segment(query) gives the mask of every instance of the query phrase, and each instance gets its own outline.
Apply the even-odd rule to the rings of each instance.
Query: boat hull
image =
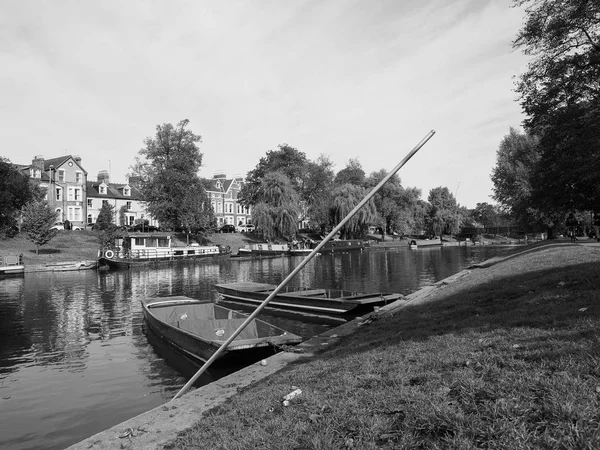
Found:
[[[321,253],[347,252],[350,251],[359,251],[364,249],[370,246],[370,243],[368,241],[358,240],[333,240],[328,242],[318,251]],[[315,248],[319,243],[315,243],[312,248]]]
[[[342,291],[319,289],[287,290],[283,289],[270,302],[267,307],[287,309],[314,314],[321,314],[338,316],[343,315],[359,314],[365,312],[372,311],[375,306],[381,306],[403,297],[399,294],[363,293],[354,293]],[[248,282],[241,283],[218,284],[214,286],[222,299],[249,304],[260,304],[269,296],[276,287],[275,285]]]
[[[185,256],[172,256],[160,258],[109,258],[103,256],[98,259],[98,264],[101,266],[107,266],[113,269],[119,270],[122,269],[129,269],[133,267],[140,267],[161,264],[166,264],[179,261],[188,261],[192,260],[196,261],[210,261],[229,258],[231,254],[227,253],[219,253],[221,254]]]
[[[227,339],[249,315],[209,302],[204,302],[180,296],[161,299],[152,299],[148,301],[142,301],[143,312],[146,323],[153,332],[170,345],[194,360],[201,363],[210,359]],[[301,342],[302,338],[258,319],[254,319],[218,358],[219,363],[250,361],[276,353],[276,346],[291,345]],[[159,312],[159,308],[172,308],[163,310]],[[213,311],[209,315],[205,311]]]

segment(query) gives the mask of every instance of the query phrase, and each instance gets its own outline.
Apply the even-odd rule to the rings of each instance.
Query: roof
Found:
[[[210,188],[206,191],[220,193],[224,192],[228,192],[234,182],[236,182],[243,186],[243,181],[235,178],[230,179],[222,178],[214,178],[209,180],[208,180],[210,184]],[[217,183],[221,183],[221,187],[217,187]]]
[[[87,171],[81,166],[80,162],[76,158],[71,155],[65,155],[65,156],[49,159],[44,159],[44,171],[49,171],[51,166],[58,168],[66,163],[71,160],[87,175]],[[26,165],[15,164],[15,166],[19,167],[19,170],[25,171],[25,170],[29,171],[33,164],[33,163]],[[46,176],[47,180],[50,179]]]
[[[141,192],[135,187],[127,184],[105,183],[107,187],[107,194],[100,194],[99,188],[103,183],[96,181],[87,181],[87,197],[90,198],[114,199],[137,200],[142,200]],[[123,195],[123,187],[130,186],[131,194],[130,196]]]

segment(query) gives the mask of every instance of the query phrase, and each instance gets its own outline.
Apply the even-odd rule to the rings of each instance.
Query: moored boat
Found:
[[[5,255],[0,257],[0,276],[5,275],[5,276],[14,275],[22,275],[25,271],[25,267],[22,260],[22,255]]]
[[[225,257],[230,256],[230,250],[216,245],[206,246],[197,245],[181,246],[174,245],[170,233],[133,233],[116,239],[114,247],[109,249],[99,250],[98,261],[101,266],[106,266],[117,269],[126,268],[153,263],[186,259],[195,259]]]
[[[320,249],[320,253],[346,252],[350,251],[361,250],[370,246],[369,241],[361,240],[330,240]],[[316,242],[312,244],[312,248],[314,248],[320,243]]]
[[[232,335],[247,318],[247,314],[227,308],[210,301],[203,301],[181,296],[154,298],[142,300],[142,309],[147,325],[161,338],[188,356],[200,362],[208,360]],[[278,346],[298,344],[302,341],[301,337],[259,319],[254,318],[229,345],[217,360],[223,362],[233,359],[254,359],[276,352]]]
[[[273,307],[287,309],[315,314],[340,315],[358,314],[371,311],[376,306],[382,306],[402,298],[402,294],[362,293],[341,290],[323,289],[310,289],[292,288],[287,286],[275,296],[266,307]],[[248,282],[233,282],[235,283],[220,284],[214,285],[221,299],[237,302],[255,304],[260,304],[272,293],[276,286],[271,284]]]

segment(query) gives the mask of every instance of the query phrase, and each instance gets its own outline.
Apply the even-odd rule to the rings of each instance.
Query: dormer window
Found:
[[[123,195],[126,196],[131,196],[131,190],[129,186],[125,186],[123,189]]]
[[[107,193],[107,187],[104,183],[99,186],[99,193],[102,194],[106,195]]]
[[[220,181],[217,181],[216,183],[216,187],[217,189],[221,189],[222,185]]]

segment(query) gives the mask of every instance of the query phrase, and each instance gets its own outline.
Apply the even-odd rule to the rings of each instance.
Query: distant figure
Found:
[[[64,230],[71,230],[71,224],[69,220],[67,218],[64,222]]]
[[[129,241],[128,239],[124,239],[122,244],[123,258],[128,258],[129,256],[129,252],[130,246]]]
[[[573,213],[569,213],[568,218],[567,216],[566,224],[570,238],[571,242],[575,242],[577,239],[575,235],[576,229],[579,224],[577,220],[574,216]]]
[[[600,212],[595,212],[593,222],[594,229],[595,231],[595,235],[597,242],[600,242]]]

